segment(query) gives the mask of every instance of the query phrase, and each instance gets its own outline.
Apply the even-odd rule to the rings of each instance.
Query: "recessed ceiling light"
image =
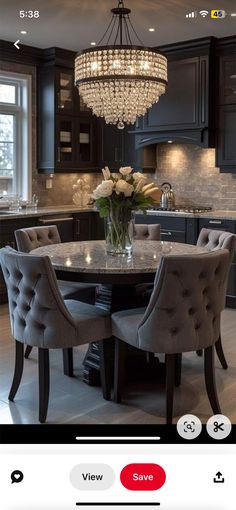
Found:
[[[23,30],[22,30],[19,32],[23,35],[26,35],[27,33],[27,31]]]
[[[172,144],[174,142],[170,140],[169,139],[167,143]]]
[[[236,13],[231,13],[231,17],[236,17]]]
[[[150,33],[151,32],[155,32],[155,28],[149,28]]]
[[[91,44],[90,42],[91,46],[96,46],[96,42],[91,42]]]

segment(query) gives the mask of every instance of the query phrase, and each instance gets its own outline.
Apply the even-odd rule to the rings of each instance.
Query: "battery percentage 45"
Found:
[[[211,10],[211,18],[214,19],[222,19],[226,17],[226,12],[223,10]]]

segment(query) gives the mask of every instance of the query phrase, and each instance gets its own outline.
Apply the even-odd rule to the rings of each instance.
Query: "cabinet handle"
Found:
[[[222,221],[220,220],[211,220],[210,219],[209,224],[222,224]]]
[[[78,219],[76,219],[76,231],[75,236],[76,234],[76,239],[79,239],[80,233],[80,220]]]
[[[60,162],[60,146],[57,150],[58,154],[57,161]]]
[[[59,223],[62,222],[71,222],[73,221],[73,217],[69,217],[57,218],[56,217],[54,218],[46,219],[40,218],[39,221],[40,224],[45,224],[45,225],[49,224],[53,224],[53,222]]]
[[[161,231],[161,235],[167,236],[171,236],[172,234],[172,232],[168,231],[170,232],[165,232]]]

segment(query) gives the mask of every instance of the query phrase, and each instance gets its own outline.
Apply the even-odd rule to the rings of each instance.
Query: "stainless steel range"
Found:
[[[167,211],[174,212],[193,213],[203,213],[208,212],[212,210],[212,208],[207,206],[192,206],[180,205],[176,205],[176,206],[164,208],[165,207],[156,206],[158,207],[154,207],[151,209],[158,211]]]

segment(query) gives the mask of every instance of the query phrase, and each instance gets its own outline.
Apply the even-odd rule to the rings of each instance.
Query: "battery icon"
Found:
[[[211,18],[214,19],[222,19],[226,17],[226,12],[223,10],[211,10]]]

